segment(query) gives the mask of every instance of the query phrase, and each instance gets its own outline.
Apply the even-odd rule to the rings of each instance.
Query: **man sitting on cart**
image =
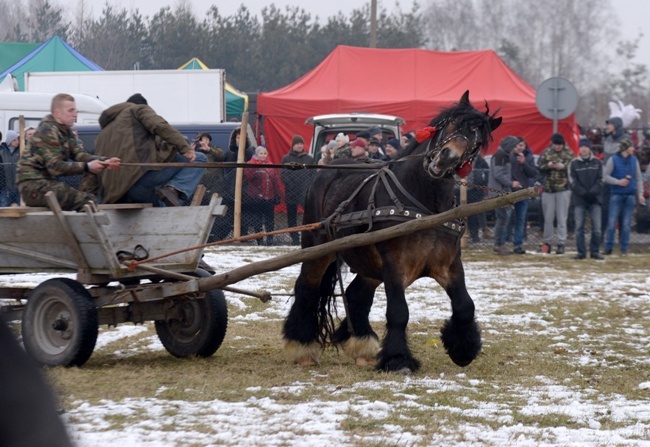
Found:
[[[91,155],[81,148],[71,130],[77,118],[76,104],[73,96],[64,93],[53,96],[51,107],[51,114],[43,118],[33,136],[27,149],[18,164],[18,187],[26,205],[35,207],[48,205],[44,195],[49,191],[53,191],[62,209],[66,210],[79,211],[88,203],[97,200],[93,195],[76,189],[64,182],[58,181],[56,177],[82,175],[84,172],[98,174],[106,169],[112,170],[120,167],[120,158],[109,158]]]
[[[102,113],[99,119],[101,130],[95,142],[95,154],[108,157],[118,157],[126,164],[207,162],[207,157],[190,146],[186,138],[153,110],[142,95],[138,93],[131,96],[126,102],[113,105]],[[86,175],[82,184],[82,189],[97,195],[103,203],[151,203],[155,206],[176,206],[188,204],[205,171],[203,168],[172,167],[161,168],[144,166],[123,166],[117,171],[105,171],[97,175]]]

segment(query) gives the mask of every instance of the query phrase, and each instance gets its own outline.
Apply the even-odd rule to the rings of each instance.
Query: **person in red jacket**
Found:
[[[269,163],[267,159],[268,153],[266,148],[259,146],[256,150],[254,155],[247,163],[259,166],[256,168],[245,168],[244,175],[247,183],[246,188],[247,199],[251,225],[253,226],[255,232],[261,232],[264,226],[266,232],[274,232],[274,206],[280,202],[280,177],[277,169],[264,167]],[[260,245],[273,245],[273,237],[260,239]]]

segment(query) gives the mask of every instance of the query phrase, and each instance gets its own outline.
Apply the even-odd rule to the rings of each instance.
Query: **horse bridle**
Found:
[[[471,150],[465,150],[455,168],[457,170],[467,162],[471,163],[477,154],[478,153],[480,144],[478,127],[473,129],[474,133],[473,141],[471,141],[465,134],[461,133],[459,128],[443,139],[438,137],[443,135],[448,125],[456,123],[452,120],[446,120],[441,123],[442,131],[431,136],[425,152],[423,155],[423,167],[428,173],[428,167],[435,157],[447,143],[457,138],[461,138],[465,140],[467,144],[467,148],[471,148]],[[432,149],[431,144],[437,137],[438,139]]]

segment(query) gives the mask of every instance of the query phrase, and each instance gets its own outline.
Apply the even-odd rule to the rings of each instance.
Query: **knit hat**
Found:
[[[359,138],[370,139],[370,133],[367,131],[360,131],[362,132],[358,132],[356,136]]]
[[[592,143],[590,140],[586,139],[581,139],[579,142],[578,147],[582,147],[584,146],[590,148],[588,149],[592,149]]]
[[[302,136],[298,135],[294,135],[292,139],[291,146],[292,147],[300,143],[304,144],[304,140]]]
[[[7,145],[7,146],[15,139],[19,137],[19,135],[16,131],[12,130],[8,130],[5,142]]]
[[[628,149],[632,146],[633,146],[631,141],[630,140],[626,138],[626,139],[621,140],[619,144],[619,151],[617,152],[622,152],[627,150]]]
[[[352,147],[361,147],[365,149],[367,148],[367,144],[366,143],[363,139],[359,138],[358,138],[351,142],[350,145]]]
[[[552,135],[551,139],[551,143],[554,144],[559,145],[563,145],[565,144],[565,140],[562,134],[558,133],[556,133]]]
[[[127,99],[126,103],[127,102],[140,105],[148,105],[147,101],[140,93],[136,93]]]
[[[371,137],[378,134],[381,135],[382,133],[381,129],[378,127],[371,127],[367,129],[367,131]]]
[[[337,143],[342,143],[346,144],[349,143],[349,137],[346,135],[342,133],[338,133],[335,139]]]
[[[516,147],[519,142],[518,138],[514,136],[506,136],[501,140],[500,145],[500,146],[505,152],[509,153]]]
[[[380,145],[380,141],[377,138],[371,137],[369,143],[369,145],[375,145],[379,146]]]
[[[394,138],[387,140],[387,145],[389,145],[396,149],[396,150],[400,150],[401,148],[401,146],[399,140],[395,138]]]

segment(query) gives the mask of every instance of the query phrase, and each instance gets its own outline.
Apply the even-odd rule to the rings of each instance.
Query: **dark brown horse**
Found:
[[[461,366],[469,365],[479,353],[481,345],[480,331],[474,316],[474,304],[466,289],[460,248],[461,222],[454,222],[447,225],[374,244],[341,252],[340,257],[357,275],[346,290],[346,316],[335,330],[330,310],[337,281],[337,255],[329,255],[303,264],[295,286],[295,299],[283,328],[286,352],[291,360],[302,365],[317,364],[321,349],[328,340],[339,346],[360,365],[375,364],[378,370],[408,373],[418,370],[420,363],[413,357],[408,345],[406,331],[409,315],[405,292],[408,286],[421,277],[433,277],[446,291],[451,300],[452,314],[442,329],[442,340],[448,354],[455,363]],[[467,91],[458,103],[440,113],[425,131],[420,132],[400,157],[379,170],[320,170],[308,189],[305,204],[304,223],[326,222],[328,231],[303,232],[303,247],[319,245],[333,238],[385,228],[418,216],[443,212],[454,206],[453,176],[456,171],[470,164],[480,149],[486,147],[491,138],[491,132],[501,124],[500,119],[472,108]],[[377,287],[384,282],[387,303],[385,336],[380,347],[378,339],[369,322],[369,314]],[[344,159],[333,163],[353,163]]]

